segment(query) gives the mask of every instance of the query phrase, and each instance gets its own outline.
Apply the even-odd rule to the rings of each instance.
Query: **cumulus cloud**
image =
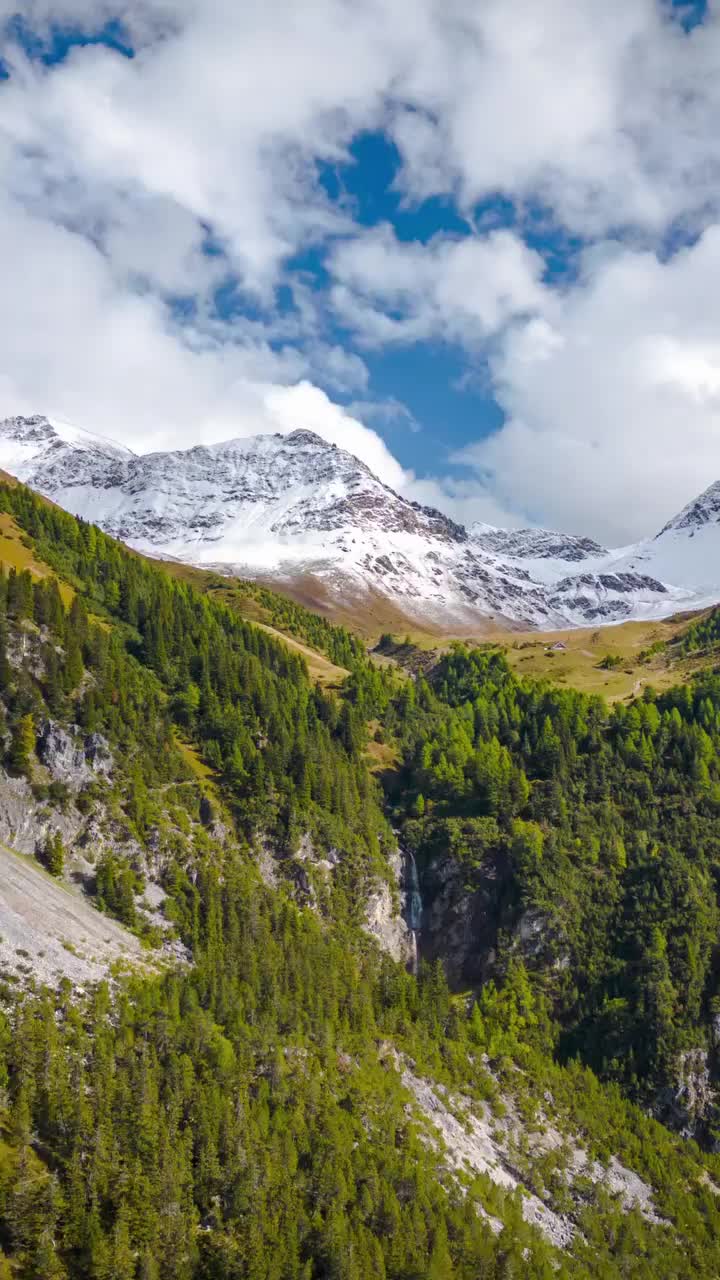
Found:
[[[704,23],[686,34],[673,7],[653,0],[604,0],[551,0],[540,6],[533,0],[487,0],[482,4],[447,5],[442,38],[410,79],[417,96],[397,111],[393,131],[404,158],[403,185],[408,194],[421,199],[440,190],[454,192],[465,209],[492,191],[522,200],[543,200],[563,224],[593,236],[623,224],[657,233],[675,218],[694,218],[719,202],[720,139],[715,124],[719,105],[720,12],[716,3],[708,4]]]
[[[517,315],[551,307],[550,293],[540,284],[545,265],[540,255],[527,247],[520,238],[508,230],[496,230],[483,237],[452,238],[438,235],[427,244],[400,242],[390,227],[385,224],[338,245],[331,256],[330,267],[336,283],[332,292],[332,304],[345,325],[369,345],[415,341],[437,337],[471,346],[497,332]]]
[[[285,433],[304,426],[351,450],[388,483],[398,487],[405,475],[377,434],[331,402],[324,392],[307,381],[307,360],[294,348],[278,352],[265,343],[220,341],[210,344],[202,334],[194,343],[192,330],[179,330],[166,306],[153,295],[132,293],[120,288],[106,257],[82,236],[20,211],[0,198],[0,276],[3,281],[3,305],[0,314],[0,409],[4,412],[44,412],[121,440],[141,452],[273,431]],[[362,374],[353,369],[357,381],[364,385]]]
[[[498,397],[509,418],[500,432],[463,450],[460,459],[475,468],[501,504],[570,530],[586,531],[614,545],[655,531],[685,503],[720,476],[720,320],[717,285],[720,268],[720,226],[714,225],[695,243],[664,263],[653,253],[612,246],[608,252],[589,252],[579,284],[565,294],[552,324],[537,319],[508,335],[492,366]]]
[[[718,474],[718,308],[709,283],[717,277],[720,210],[720,6],[711,0],[703,23],[687,34],[670,5],[654,0],[512,0],[394,0],[237,3],[232,0],[25,0],[21,19],[43,40],[56,27],[93,34],[119,15],[135,57],[97,45],[74,48],[57,67],[26,56],[13,23],[5,27],[0,135],[0,255],[4,303],[0,325],[0,410],[47,410],[145,448],[305,424],[354,450],[389,482],[471,518],[530,518],[591,531],[613,542],[646,531]],[[368,379],[369,350],[439,339],[462,346],[469,364],[468,384],[486,367],[508,421],[498,433],[462,452],[467,477],[417,481],[405,474],[360,413],[382,427],[384,411]],[[331,200],[318,176],[321,165],[347,162],[352,139],[364,130],[382,130],[396,143],[402,163],[395,184],[407,204],[449,194],[468,223],[468,236],[435,236],[426,244],[402,242],[389,226],[358,226],[350,200]],[[552,226],[589,244],[573,283],[548,281],[542,256],[528,244],[527,218],[540,207]],[[476,204],[500,194],[514,204],[515,229],[476,230]],[[326,273],[313,286],[293,264],[311,246]],[[318,384],[355,397],[356,413],[335,406]],[[0,0],[0,29],[19,9],[18,0]],[[696,244],[668,257],[666,244],[701,234]],[[218,289],[233,291],[233,307],[217,308]],[[279,308],[279,287],[292,299]]]

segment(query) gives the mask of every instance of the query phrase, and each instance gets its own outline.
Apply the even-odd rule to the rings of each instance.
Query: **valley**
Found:
[[[361,636],[260,583],[139,555],[18,484],[0,486],[0,837],[7,847],[0,860],[0,1261],[18,1278],[118,1275],[168,1278],[431,1276],[621,1279],[641,1256],[641,1278],[715,1277],[720,1266],[719,1064],[716,1020],[716,817],[720,784],[720,692],[714,671],[720,628],[716,609],[666,621],[548,632],[499,631],[463,641],[426,634]]]

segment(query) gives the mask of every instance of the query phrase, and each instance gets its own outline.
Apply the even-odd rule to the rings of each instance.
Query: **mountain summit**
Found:
[[[439,511],[412,502],[387,487],[358,458],[307,430],[243,438],[182,450],[138,454],[110,440],[40,416],[10,418],[0,422],[0,466],[62,506],[147,554],[177,559],[283,585],[288,590],[323,598],[330,607],[357,608],[370,601],[384,601],[409,618],[450,633],[491,619],[501,624],[558,627],[652,617],[720,598],[720,568],[712,547],[720,540],[720,484],[714,485],[669,523],[656,538],[614,553],[590,539],[539,529],[504,530],[480,524],[464,528]]]

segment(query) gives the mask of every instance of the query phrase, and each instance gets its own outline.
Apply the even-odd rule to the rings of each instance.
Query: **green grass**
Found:
[[[214,783],[215,774],[211,767],[204,762],[196,749],[181,739],[175,732],[174,738],[178,751],[196,779],[204,786]]]

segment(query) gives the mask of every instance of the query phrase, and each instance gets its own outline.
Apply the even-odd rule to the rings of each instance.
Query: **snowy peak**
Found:
[[[98,452],[107,455],[129,457],[136,456],[128,448],[107,438],[78,428],[55,419],[51,420],[42,414],[29,417],[12,417],[0,422],[0,448],[7,456],[12,452],[13,446],[27,451],[27,457],[36,456],[50,449],[58,450],[63,446],[85,451]]]
[[[612,568],[618,572],[627,571],[649,575],[667,584],[675,584],[682,587],[689,599],[684,607],[705,607],[720,601],[720,482],[716,482],[684,507],[656,536],[615,553]]]
[[[689,503],[671,520],[666,524],[657,536],[658,539],[671,530],[693,530],[711,523],[718,523],[720,519],[720,481],[716,481],[711,485],[700,495]]]
[[[451,634],[466,633],[486,621],[549,628],[666,616],[675,610],[720,599],[720,484],[713,485],[654,538],[614,553],[588,538],[539,529],[504,530],[476,523],[469,531],[439,511],[410,501],[386,486],[358,458],[306,429],[140,455],[112,441],[39,415],[0,421],[0,466],[58,503],[143,552],[213,567],[301,591],[314,582],[327,602],[356,610],[381,597],[408,617]]]

